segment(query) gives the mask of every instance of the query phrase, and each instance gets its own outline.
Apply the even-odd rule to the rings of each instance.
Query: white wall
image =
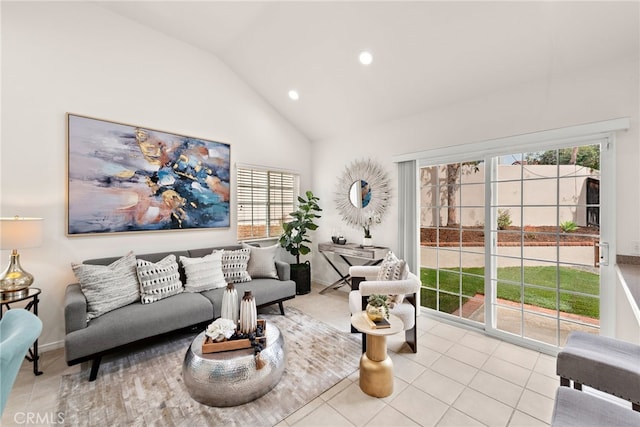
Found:
[[[311,181],[310,143],[222,63],[215,57],[87,3],[8,3],[2,2],[2,118],[0,170],[0,214],[44,217],[45,238],[43,247],[21,251],[22,266],[36,277],[34,285],[43,289],[39,312],[45,326],[40,341],[45,350],[60,344],[64,337],[63,298],[66,285],[75,280],[69,264],[90,258],[123,254],[130,250],[139,253],[230,244],[236,242],[234,212],[230,229],[66,238],[65,233],[66,140],[65,116],[68,112],[230,143],[232,163],[256,164],[301,171],[301,188],[309,188]],[[2,268],[8,263],[9,251],[1,251],[0,258]]]
[[[314,166],[313,187],[322,201],[325,212],[314,238],[315,243],[329,240],[332,229],[341,228],[350,242],[362,242],[362,230],[347,227],[341,221],[333,201],[338,176],[353,159],[369,157],[380,162],[390,174],[393,192],[392,207],[381,224],[372,229],[374,244],[385,245],[395,249],[397,229],[397,167],[392,161],[393,156],[436,148],[463,144],[621,117],[631,117],[631,130],[618,135],[616,177],[618,185],[616,217],[619,254],[632,254],[632,242],[640,239],[640,172],[637,166],[640,159],[639,142],[639,63],[635,57],[568,75],[556,75],[551,71],[546,79],[515,88],[506,88],[502,91],[454,105],[446,106],[394,121],[373,126],[355,133],[313,143],[313,160]],[[337,277],[316,250],[313,259],[313,279],[323,283],[332,283]]]

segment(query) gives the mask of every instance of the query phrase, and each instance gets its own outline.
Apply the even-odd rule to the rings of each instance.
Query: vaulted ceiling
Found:
[[[568,2],[548,1],[512,2],[458,1],[310,2],[127,1],[123,2],[98,2],[102,7],[215,55],[313,142],[369,126],[517,86],[530,81],[549,79],[612,61],[639,57],[639,7],[637,2]],[[358,55],[363,49],[373,53],[373,63],[367,67],[359,63]],[[292,88],[299,92],[300,100],[292,101],[287,95]]]

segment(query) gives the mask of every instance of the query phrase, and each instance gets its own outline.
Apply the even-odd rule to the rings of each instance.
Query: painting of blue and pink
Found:
[[[228,228],[230,224],[229,200],[230,196],[230,144],[190,137],[71,114],[67,114],[68,124],[68,192],[67,235],[210,228]]]

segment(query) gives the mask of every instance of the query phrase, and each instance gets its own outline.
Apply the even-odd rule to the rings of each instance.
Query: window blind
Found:
[[[293,211],[298,192],[298,175],[288,172],[238,167],[237,172],[237,235],[239,241],[275,237],[281,236],[282,230],[282,223],[290,219],[289,213]]]

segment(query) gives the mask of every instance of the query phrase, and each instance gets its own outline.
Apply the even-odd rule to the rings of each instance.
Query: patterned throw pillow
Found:
[[[80,284],[82,290],[87,300],[87,322],[108,312],[138,301],[140,297],[140,292],[136,269],[136,258],[132,251],[126,255],[107,266],[102,265],[80,264],[72,263],[72,268]]]
[[[216,252],[201,258],[191,258],[180,256],[180,261],[184,267],[186,275],[186,283],[184,287],[184,291],[189,292],[200,292],[211,289],[226,287],[226,282],[222,270],[222,252]]]
[[[275,264],[276,252],[279,246],[278,244],[267,247],[256,247],[243,243],[243,249],[250,249],[250,256],[247,269],[250,277],[253,279],[262,278],[270,278],[279,279]]]
[[[227,282],[240,283],[251,281],[251,277],[248,272],[247,269],[250,256],[250,249],[246,248],[231,251],[227,250],[222,250],[222,270],[224,277]]]
[[[399,260],[393,252],[389,251],[382,262],[377,276],[377,280],[402,280],[406,279],[407,275],[406,268],[406,262],[403,260]]]
[[[168,297],[182,292],[183,288],[175,255],[171,254],[156,263],[154,263],[141,259],[137,259],[137,276],[140,283],[141,302],[144,304],[152,303]]]
[[[382,262],[378,271],[377,280],[383,281],[392,280],[402,280],[406,279],[408,274],[405,260],[399,260],[393,252],[389,251]],[[400,304],[404,299],[404,295],[388,295],[388,303],[392,309],[394,304]]]

